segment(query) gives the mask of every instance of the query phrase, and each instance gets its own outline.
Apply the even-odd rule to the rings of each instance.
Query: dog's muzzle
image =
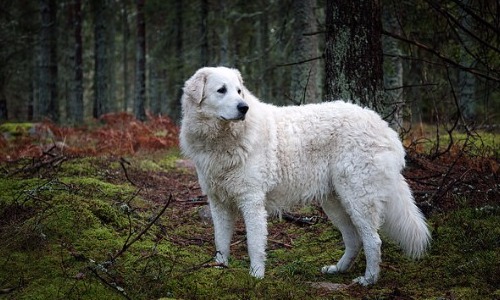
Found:
[[[238,111],[244,116],[247,112],[249,108],[249,106],[244,102],[239,102],[237,106]]]

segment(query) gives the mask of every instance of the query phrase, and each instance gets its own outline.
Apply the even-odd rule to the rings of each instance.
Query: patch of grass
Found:
[[[458,130],[453,130],[450,137],[449,133],[443,128],[438,128],[439,136],[437,133],[435,127],[428,125],[423,125],[421,129],[412,131],[409,137],[405,140],[405,144],[408,145],[413,142],[422,153],[431,153],[445,150],[452,142],[452,148],[465,150],[470,156],[491,157],[500,157],[500,133],[490,132],[478,130],[469,135],[465,132]]]
[[[351,270],[347,274],[331,275],[321,274],[320,269],[323,265],[336,263],[344,253],[340,234],[330,223],[322,219],[314,225],[299,226],[275,219],[270,220],[266,278],[259,280],[248,276],[249,261],[242,223],[238,223],[234,241],[242,241],[232,246],[230,268],[217,269],[204,265],[214,254],[212,225],[203,223],[197,216],[198,207],[187,203],[173,203],[162,217],[135,243],[111,263],[111,258],[148,225],[162,206],[147,199],[122,176],[112,175],[121,168],[114,159],[71,159],[48,178],[35,174],[0,179],[0,289],[9,292],[2,296],[8,299],[124,299],[122,292],[133,299],[362,299],[486,299],[500,295],[500,238],[500,206],[469,208],[466,201],[454,211],[436,213],[429,220],[433,233],[432,247],[423,259],[416,261],[406,258],[398,247],[384,238],[382,273],[378,284],[368,288],[353,285],[342,289],[330,291],[314,287],[312,283],[338,283],[348,285],[352,279],[363,274],[365,266],[364,257],[360,256]],[[140,163],[141,157],[135,158],[129,170],[131,174],[136,170],[158,172],[158,177],[171,172],[186,172],[170,169],[169,164],[178,156],[174,153],[165,158],[153,155],[145,158],[161,168],[155,171]],[[299,214],[318,215],[315,206],[299,210]]]
[[[0,125],[0,133],[4,134],[4,135],[17,137],[20,136],[24,136],[28,135],[29,131],[33,129],[35,125],[32,123],[5,123]]]

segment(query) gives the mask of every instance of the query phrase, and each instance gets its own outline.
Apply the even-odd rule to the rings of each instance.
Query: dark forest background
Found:
[[[210,65],[224,65],[239,68],[249,89],[264,101],[282,105],[300,104],[342,98],[349,99],[374,108],[395,125],[408,127],[412,124],[437,123],[493,128],[500,123],[500,2],[491,0],[337,1],[311,0],[253,1],[203,0],[192,1],[128,0],[21,0],[0,2],[0,120],[20,122],[50,120],[60,124],[77,125],[111,112],[131,112],[141,121],[153,115],[167,115],[177,121],[180,116],[179,101],[183,82],[199,67]]]

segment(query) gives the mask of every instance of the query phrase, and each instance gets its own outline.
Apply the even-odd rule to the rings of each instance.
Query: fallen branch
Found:
[[[227,265],[223,264],[225,263],[217,262],[213,261],[214,257],[220,252],[216,251],[214,255],[209,259],[201,263],[196,266],[190,268],[185,271],[187,272],[191,272],[196,271],[203,268],[214,268],[212,267],[219,268],[227,268]]]
[[[123,297],[127,299],[131,299],[123,288],[108,280],[98,273],[101,272],[108,275],[108,267],[114,264],[115,261],[122,255],[150,229],[164,213],[174,197],[170,194],[168,199],[161,211],[156,215],[154,219],[149,222],[143,230],[132,239],[133,232],[130,226],[128,237],[120,250],[112,256],[109,260],[102,263],[95,263],[95,261],[91,260],[92,265],[87,266],[87,269],[91,271],[97,278],[107,286],[120,293]],[[129,217],[129,222],[131,222],[130,217],[130,213],[128,213]]]
[[[113,256],[110,261],[113,262],[120,256],[127,251],[128,248],[142,237],[151,227],[164,213],[168,207],[171,202],[173,198],[172,194],[170,194],[168,199],[166,203],[160,212],[156,215],[154,219],[150,221],[146,227],[137,235],[131,240],[130,239],[132,235],[131,231],[120,251],[119,251],[114,255]]]
[[[293,249],[293,246],[289,244],[275,240],[271,239],[268,239],[268,241],[281,246],[287,248],[291,249],[292,247]]]
[[[130,165],[132,164],[122,157],[120,157],[120,164],[124,172],[126,179],[134,186],[138,186],[129,178],[127,170],[125,166],[125,164]]]
[[[87,269],[91,271],[100,281],[113,290],[117,292],[126,299],[131,299],[127,294],[124,289],[120,287],[113,283],[111,283],[101,276],[95,267],[88,266]]]
[[[33,160],[32,163],[21,168],[8,175],[9,176],[13,176],[20,173],[34,173],[45,167],[50,167],[52,168],[57,166],[68,159],[65,155],[58,155],[56,156],[52,155],[48,155],[45,151],[43,155],[39,157],[37,161]],[[44,160],[42,159],[46,156],[52,157],[50,159]]]
[[[310,217],[298,216],[298,217],[293,215],[289,213],[283,212],[281,216],[284,220],[298,225],[301,226],[309,225],[313,225],[318,223],[319,217],[317,216]]]

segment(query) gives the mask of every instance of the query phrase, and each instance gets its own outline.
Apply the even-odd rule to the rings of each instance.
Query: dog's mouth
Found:
[[[219,116],[220,119],[227,122],[236,121],[244,121],[245,119],[245,115],[243,114],[239,116],[234,118],[226,118],[223,116]]]

